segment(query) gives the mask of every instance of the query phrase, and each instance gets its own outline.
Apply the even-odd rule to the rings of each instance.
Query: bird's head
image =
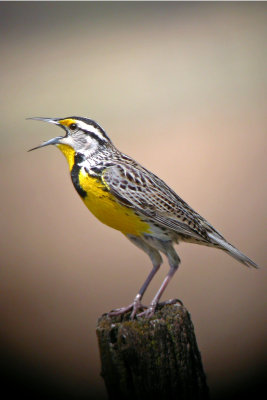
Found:
[[[111,141],[103,129],[93,120],[86,118],[72,116],[74,117],[62,118],[44,118],[40,117],[28,118],[31,119],[51,123],[58,126],[64,130],[65,134],[51,139],[34,148],[29,150],[30,151],[50,145],[55,145],[67,156],[68,152],[80,153],[87,157],[99,150],[111,144]]]

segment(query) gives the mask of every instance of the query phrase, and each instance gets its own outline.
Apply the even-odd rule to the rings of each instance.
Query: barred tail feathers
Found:
[[[212,241],[213,241],[220,246],[222,250],[224,250],[233,257],[240,262],[244,264],[248,267],[251,267],[258,268],[258,265],[237,249],[216,233],[214,232],[209,232],[208,235]]]

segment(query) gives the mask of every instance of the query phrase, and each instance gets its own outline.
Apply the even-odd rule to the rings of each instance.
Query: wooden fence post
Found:
[[[144,318],[129,320],[130,313],[123,316],[109,317],[106,313],[98,320],[97,332],[102,368],[101,373],[104,379],[108,394],[110,400],[117,399],[127,399],[144,400],[153,399],[170,400],[174,399],[185,400],[209,400],[209,392],[197,344],[189,312],[178,302],[170,305],[160,306],[153,317],[148,319]]]

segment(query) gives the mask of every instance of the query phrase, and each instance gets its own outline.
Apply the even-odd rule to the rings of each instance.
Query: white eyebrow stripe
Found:
[[[87,124],[81,121],[77,120],[77,122],[76,122],[79,128],[85,131],[90,132],[91,132],[97,136],[101,140],[107,141],[107,139],[102,133],[99,129],[89,124]]]

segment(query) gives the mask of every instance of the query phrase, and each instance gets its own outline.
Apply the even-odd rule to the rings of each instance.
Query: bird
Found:
[[[28,151],[35,150],[50,145],[56,146],[63,154],[67,160],[73,185],[87,208],[103,223],[119,231],[127,237],[131,242],[148,255],[152,263],[152,268],[140,289],[131,303],[127,306],[114,309],[109,313],[110,317],[130,313],[130,319],[137,317],[152,317],[167,286],[180,265],[180,259],[174,247],[178,242],[188,242],[213,247],[224,251],[246,266],[257,268],[257,264],[250,259],[231,244],[205,219],[195,211],[162,180],[132,158],[118,150],[102,127],[92,119],[83,117],[73,116],[65,118],[52,118],[34,117],[29,119],[47,122],[55,125],[63,129],[64,134],[51,139]],[[169,270],[149,306],[143,305],[141,301],[147,288],[163,262],[162,255],[166,255],[169,265]],[[164,303],[172,303],[171,300]]]

